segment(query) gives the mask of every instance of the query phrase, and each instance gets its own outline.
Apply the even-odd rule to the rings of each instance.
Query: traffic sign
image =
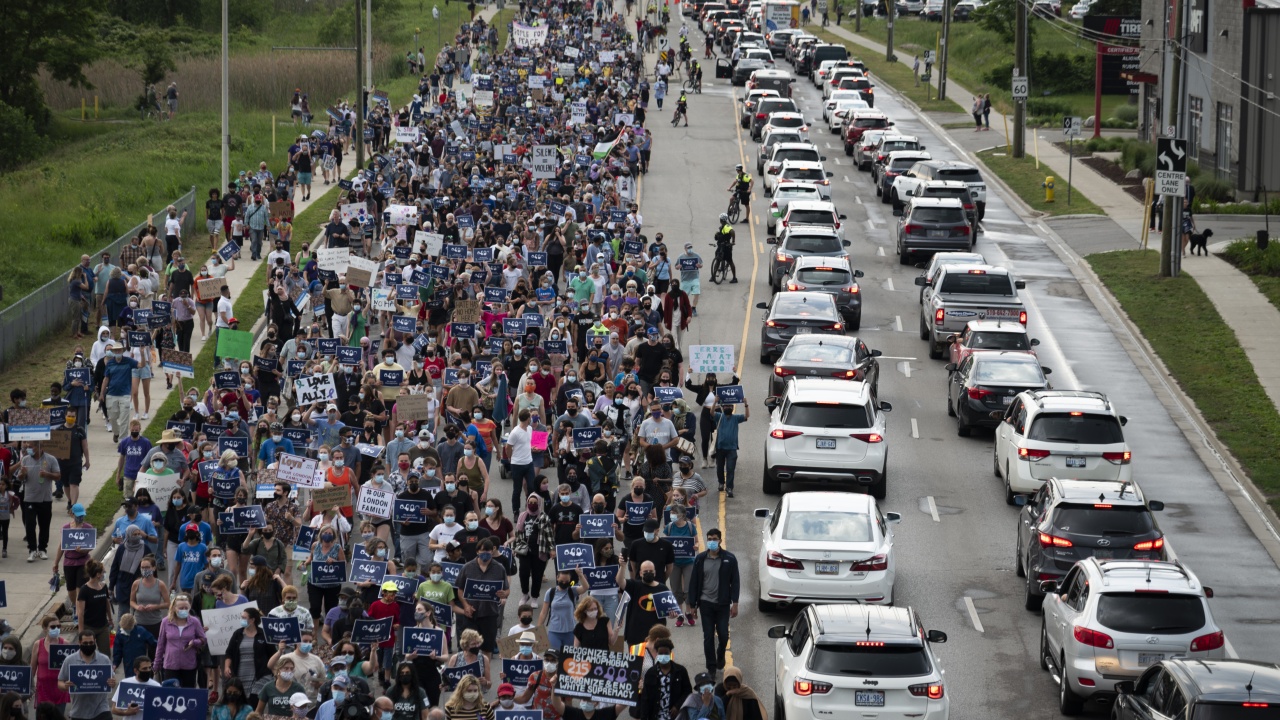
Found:
[[[1026,76],[1013,76],[1011,95],[1014,100],[1026,100],[1028,97],[1028,92],[1029,88]]]
[[[1064,116],[1062,125],[1063,131],[1068,137],[1077,137],[1081,134],[1082,126],[1082,118],[1079,116]]]
[[[1185,192],[1185,186],[1187,159],[1187,147],[1185,139],[1167,137],[1157,139],[1156,182],[1156,192],[1161,195],[1170,196],[1182,196]]]
[[[936,52],[932,50],[926,50],[924,54],[924,62],[927,64],[936,64]]]

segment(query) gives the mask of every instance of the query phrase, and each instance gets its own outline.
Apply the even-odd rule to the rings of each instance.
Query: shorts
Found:
[[[66,589],[69,591],[76,590],[85,583],[85,565],[64,565],[64,570],[66,578]]]
[[[207,232],[211,235],[218,235],[222,232],[223,226],[223,222],[220,218],[219,220],[207,220],[206,223]]]
[[[312,178],[313,174],[310,172],[298,172],[298,184],[303,185],[308,185],[312,184]]]
[[[152,368],[148,366],[132,369],[132,377],[135,379],[152,379]]]
[[[167,101],[168,107],[170,112],[176,112],[176,110],[178,105],[178,101],[175,97],[174,99],[168,99]]]
[[[216,300],[211,300],[209,301],[198,301],[197,304],[200,307],[206,309],[215,309],[217,302]]]
[[[700,295],[700,278],[695,278],[691,280],[680,279],[680,288],[686,292],[689,295],[693,296]]]
[[[78,464],[73,468],[69,468],[62,479],[63,485],[78,486],[82,483],[83,470]]]

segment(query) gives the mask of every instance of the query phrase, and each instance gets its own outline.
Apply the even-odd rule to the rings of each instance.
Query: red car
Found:
[[[882,112],[873,110],[856,110],[846,121],[844,125],[843,136],[844,153],[851,157],[854,148],[860,140],[865,131],[875,129],[887,129],[895,124]]]
[[[950,362],[958,365],[966,358],[975,352],[996,350],[1003,351],[1020,351],[1036,355],[1034,348],[1040,343],[1038,339],[1028,337],[1025,326],[1016,321],[976,320],[967,323],[966,328],[962,333],[951,335],[950,353]]]

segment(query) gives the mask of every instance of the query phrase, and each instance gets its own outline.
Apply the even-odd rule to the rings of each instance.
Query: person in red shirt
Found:
[[[379,660],[384,686],[389,687],[392,681],[392,673],[395,666],[393,660],[395,642],[399,629],[400,609],[396,598],[398,590],[396,583],[392,581],[385,581],[381,587],[381,597],[370,604],[366,612],[368,617],[375,620],[389,617],[393,619],[393,626],[390,639],[379,643],[380,656]]]

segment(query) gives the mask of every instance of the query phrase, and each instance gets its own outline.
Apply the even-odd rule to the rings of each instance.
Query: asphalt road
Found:
[[[917,269],[900,266],[893,253],[891,206],[880,204],[867,175],[853,168],[821,118],[820,92],[804,77],[793,86],[802,109],[814,121],[811,137],[827,158],[837,208],[845,215],[852,263],[864,271],[862,338],[882,352],[880,398],[891,402],[888,496],[881,506],[904,515],[896,530],[897,604],[916,607],[928,628],[948,632],[949,642],[938,647],[955,718],[1055,718],[1056,684],[1037,665],[1040,616],[1022,609],[1023,581],[1013,574],[1016,509],[1005,505],[1000,482],[992,475],[992,435],[985,431],[960,439],[945,411],[945,362],[929,360],[919,335]],[[1176,552],[1218,595],[1209,604],[1233,652],[1248,658],[1276,660],[1280,639],[1280,606],[1274,602],[1280,571],[1196,455],[1108,325],[1051,247],[1041,225],[1019,218],[996,187],[989,185],[987,215],[976,249],[1026,280],[1029,326],[1055,387],[1105,391],[1129,421],[1125,432],[1134,452],[1134,474],[1149,498],[1164,500],[1167,508],[1158,518]],[[714,286],[704,277],[699,313],[683,344],[735,344],[752,416],[743,429],[735,498],[703,508],[702,527],[720,526],[743,568],[742,612],[732,624],[732,661],[771,708],[774,642],[765,636],[769,627],[791,621],[794,610],[764,615],[756,610],[760,533],[753,509],[775,506],[778,499],[761,493],[768,368],[757,363],[762,312],[754,304],[768,299],[765,216],[768,207],[757,182],[750,226],[739,223],[736,259],[740,284]],[[669,125],[675,92],[661,112],[651,105],[648,125],[656,135],[651,172],[643,178],[641,202],[648,236],[660,231],[677,254],[690,239],[709,267],[718,214],[725,209],[734,165],[742,161],[754,176],[756,144],[736,125],[737,94],[725,80],[712,80],[713,64],[708,62],[704,94],[689,96],[690,127]],[[876,104],[896,121],[899,132],[919,135],[935,159],[963,159],[962,151],[880,87]],[[694,671],[702,666],[700,628],[676,628],[677,659]],[[713,469],[703,475],[714,486]]]

